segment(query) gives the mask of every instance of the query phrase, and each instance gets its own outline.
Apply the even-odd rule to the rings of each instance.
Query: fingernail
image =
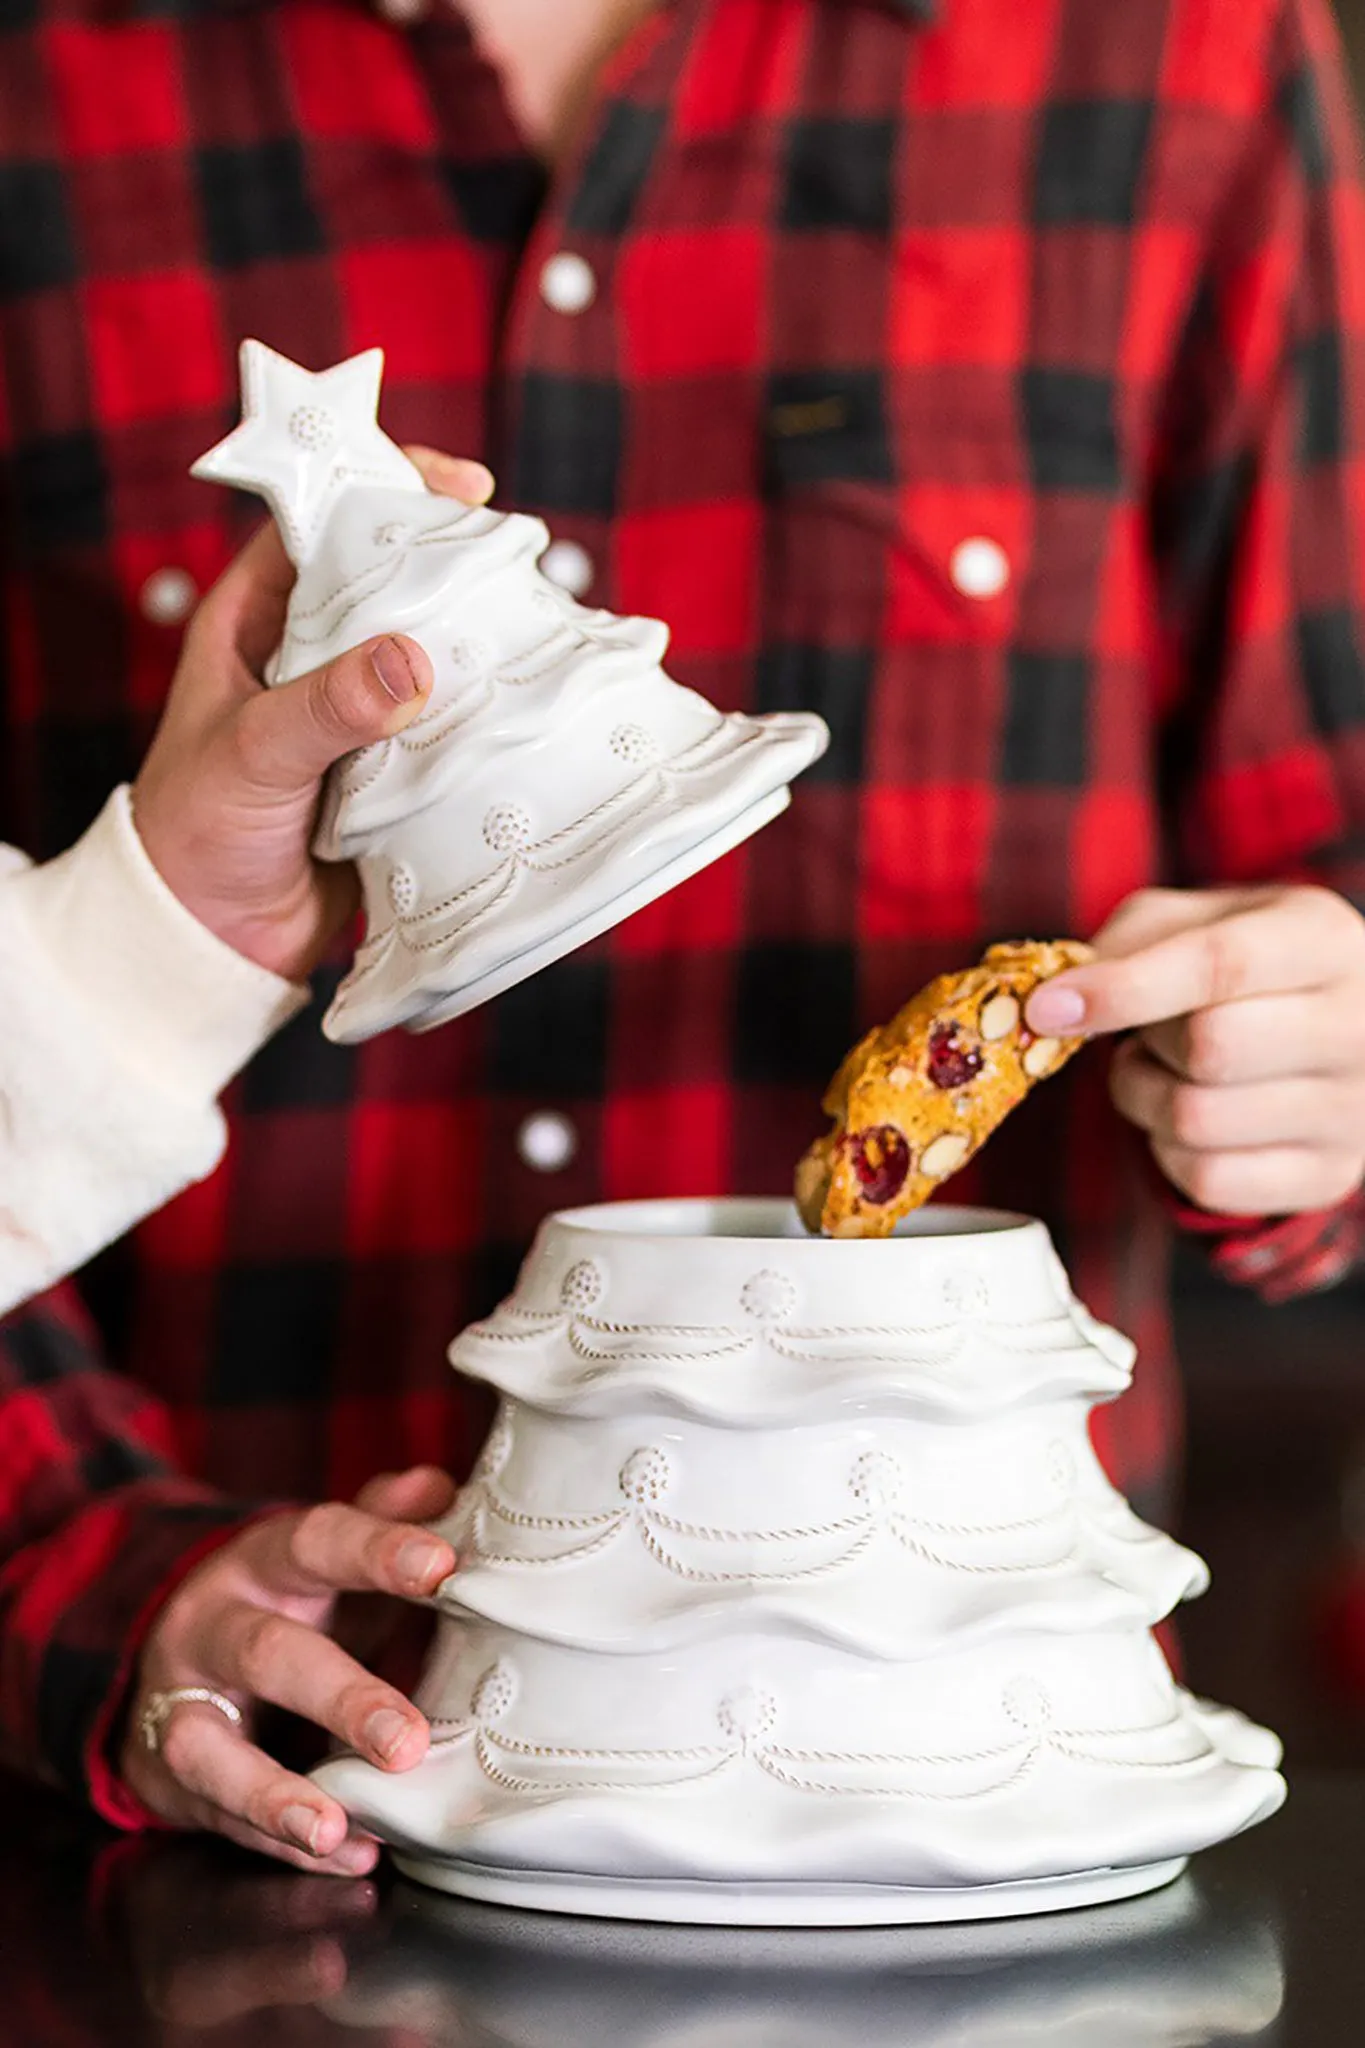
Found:
[[[371,664],[382,687],[396,703],[407,704],[420,694],[420,685],[411,663],[402,645],[390,636],[378,641],[370,654]]]
[[[318,1844],[324,1816],[318,1809],[301,1803],[288,1806],[281,1815],[280,1824],[283,1832],[295,1845],[314,1854],[318,1854]]]
[[[378,1845],[371,1837],[359,1840],[348,1840],[336,1853],[336,1859],[351,1874],[364,1875],[373,1869],[378,1859]]]
[[[448,1554],[444,1546],[432,1541],[414,1538],[402,1545],[397,1555],[396,1563],[399,1576],[413,1585],[423,1584],[439,1571],[444,1572],[448,1563]]]
[[[376,1755],[385,1760],[393,1755],[410,1734],[414,1724],[397,1709],[383,1708],[373,1713],[364,1724],[365,1745]]]
[[[1071,986],[1044,985],[1034,992],[1027,1005],[1026,1020],[1031,1029],[1042,1034],[1058,1035],[1077,1030],[1084,1022],[1087,1010],[1085,998],[1081,991]]]

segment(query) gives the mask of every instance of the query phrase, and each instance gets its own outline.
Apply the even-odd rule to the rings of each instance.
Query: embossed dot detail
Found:
[[[396,914],[401,917],[410,915],[418,902],[419,888],[417,877],[410,866],[401,862],[396,864],[391,871],[388,884],[388,894],[391,905]]]
[[[1009,1682],[1002,1692],[1002,1705],[1007,1715],[1029,1733],[1038,1733],[1051,1726],[1053,1714],[1051,1699],[1045,1689],[1034,1677],[1020,1676]]]
[[[593,1260],[585,1259],[577,1262],[566,1272],[561,1283],[560,1298],[564,1308],[580,1313],[591,1308],[600,1300],[606,1283],[601,1269]]]
[[[337,426],[335,416],[326,408],[314,405],[302,405],[293,410],[288,422],[288,434],[295,444],[311,452],[319,452],[332,445],[336,438]]]
[[[475,1686],[471,1701],[471,1711],[476,1721],[486,1726],[495,1723],[505,1716],[515,1702],[518,1691],[517,1675],[512,1666],[504,1660],[499,1660],[484,1672]]]
[[[770,1269],[763,1269],[752,1276],[743,1286],[740,1299],[744,1313],[764,1324],[785,1322],[795,1311],[799,1299],[795,1283],[786,1275]]]
[[[658,759],[660,751],[658,741],[640,724],[629,723],[618,726],[610,735],[609,744],[612,752],[622,761],[632,764],[644,764]]]
[[[513,854],[525,846],[531,835],[531,821],[524,811],[513,805],[501,805],[490,809],[483,821],[482,829],[485,840],[493,851],[506,855]]]
[[[404,521],[388,521],[376,528],[373,535],[373,541],[376,546],[388,549],[395,549],[404,544],[409,537],[411,529]]]
[[[456,678],[461,681],[474,680],[484,675],[492,665],[492,651],[486,642],[471,637],[455,641],[448,650],[448,657]]]
[[[983,1314],[989,1306],[989,1290],[983,1276],[974,1268],[965,1266],[952,1269],[943,1278],[941,1292],[946,1305],[955,1313],[964,1316]]]
[[[772,1695],[756,1687],[744,1687],[722,1700],[717,1711],[717,1720],[723,1734],[747,1746],[769,1735],[775,1728],[778,1716],[777,1704]]]
[[[666,1453],[656,1447],[642,1447],[631,1454],[622,1467],[618,1482],[625,1497],[642,1506],[661,1501],[669,1490],[673,1477],[671,1465]]]
[[[874,1510],[884,1510],[894,1505],[900,1496],[903,1486],[903,1472],[897,1460],[887,1452],[873,1451],[864,1453],[856,1460],[850,1478],[850,1486],[855,1497]]]

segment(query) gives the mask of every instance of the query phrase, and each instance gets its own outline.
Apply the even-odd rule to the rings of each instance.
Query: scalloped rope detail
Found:
[[[637,1518],[637,1526],[643,1546],[649,1555],[676,1577],[695,1584],[740,1584],[748,1586],[794,1583],[828,1575],[855,1562],[870,1546],[874,1532],[870,1530],[840,1556],[817,1564],[767,1572],[707,1570],[685,1564],[665,1549],[643,1518]]]
[[[550,1334],[552,1326],[562,1326],[567,1319],[563,1310],[533,1310],[508,1302],[497,1311],[497,1320],[514,1320],[538,1325],[535,1329],[512,1331],[497,1328],[492,1316],[470,1324],[465,1335],[477,1335],[480,1341],[525,1343],[542,1334]]]
[[[955,1524],[926,1521],[899,1511],[876,1508],[819,1523],[775,1528],[732,1528],[692,1523],[642,1503],[632,1494],[628,1507],[578,1511],[569,1515],[546,1516],[519,1509],[487,1484],[483,1488],[487,1506],[497,1518],[513,1526],[546,1533],[573,1533],[638,1516],[655,1528],[684,1539],[717,1543],[761,1544],[819,1540],[865,1528],[869,1524],[886,1526],[897,1534],[901,1526],[931,1536],[951,1536],[980,1541],[1042,1529],[1075,1513],[1075,1504],[1067,1500],[1034,1516],[998,1523]]]
[[[850,1566],[864,1554],[880,1530],[886,1532],[903,1549],[941,1570],[971,1576],[1026,1576],[1063,1570],[1075,1560],[1081,1516],[1070,1500],[1039,1515],[998,1524],[938,1525],[878,1507],[823,1523],[776,1529],[726,1529],[690,1523],[656,1510],[635,1494],[624,1507],[557,1515],[537,1514],[515,1507],[484,1478],[471,1518],[471,1539],[476,1555],[489,1566],[534,1569],[564,1565],[602,1552],[628,1525],[634,1527],[647,1554],[674,1576],[694,1584],[795,1584]],[[662,1540],[665,1535],[682,1540],[730,1546],[786,1545],[827,1541],[848,1535],[857,1537],[839,1556],[770,1572],[755,1569],[751,1560],[743,1570],[709,1569],[682,1561]],[[1070,1523],[1070,1539],[1063,1550],[1050,1558],[983,1562],[953,1557],[933,1548],[922,1536],[955,1536],[966,1542],[988,1542],[1045,1528],[1064,1519]],[[549,1555],[528,1556],[495,1548],[487,1541],[482,1519],[485,1512],[509,1527],[536,1534],[587,1538]]]
[[[816,1525],[778,1529],[745,1529],[733,1530],[688,1523],[650,1509],[648,1519],[652,1525],[670,1534],[693,1540],[715,1542],[769,1543],[814,1540],[847,1533],[864,1527],[871,1518],[868,1514],[858,1514]]]
[[[895,1344],[902,1353],[901,1365],[940,1377],[980,1335],[1011,1356],[1033,1357],[1050,1349],[1057,1318],[1047,1317],[1017,1333],[1021,1340],[1008,1342],[993,1324],[962,1322],[949,1343],[918,1352],[911,1347],[928,1332],[922,1326],[808,1327],[797,1331],[756,1323],[747,1328],[670,1324],[632,1324],[568,1311],[531,1311],[509,1304],[465,1333],[476,1343],[517,1347],[564,1332],[573,1358],[582,1364],[636,1374],[653,1368],[708,1367],[746,1356],[765,1345],[772,1355],[806,1374],[869,1367],[869,1347],[880,1343]],[[1152,1540],[1148,1534],[1114,1539],[1139,1543]],[[795,1347],[801,1341],[822,1348],[805,1352]],[[615,1341],[604,1344],[591,1342],[593,1336]],[[701,1349],[697,1342],[708,1337],[714,1341]],[[935,1334],[950,1327],[938,1324]]]
[[[446,705],[433,704],[400,733],[366,747],[352,757],[341,775],[341,784],[346,798],[357,799],[380,780],[395,749],[415,756],[444,744],[453,734],[472,722],[493,700],[492,688],[486,686],[464,692]]]
[[[349,798],[357,798],[379,781],[387,764],[393,741],[386,739],[356,753],[342,770],[340,780],[343,793]]]
[[[514,1302],[502,1303],[494,1315],[470,1325],[466,1334],[477,1335],[481,1341],[526,1343],[567,1324],[599,1335],[658,1340],[717,1336],[728,1349],[765,1344],[777,1351],[771,1328],[748,1329],[736,1325],[631,1323],[556,1310],[532,1310]],[[984,1333],[992,1337],[1010,1330],[1037,1332],[1037,1348],[1045,1348],[1043,1333],[1062,1319],[1047,1316],[1027,1325],[970,1324],[965,1332],[961,1322],[926,1325],[860,1325],[781,1327],[785,1342],[827,1343],[831,1341],[857,1339],[872,1343],[903,1343],[928,1336]],[[497,1326],[506,1320],[534,1324],[535,1329],[505,1330]],[[797,1354],[797,1362],[822,1362]]]
[[[516,1568],[531,1568],[547,1565],[563,1565],[581,1561],[605,1551],[617,1532],[609,1529],[580,1543],[571,1545],[550,1558],[530,1557],[514,1552],[499,1551],[490,1547],[483,1540],[476,1520],[472,1533],[473,1547],[480,1562],[493,1567]],[[456,1589],[452,1589],[449,1604],[462,1611],[462,1604]]]
[[[490,1486],[484,1486],[484,1498],[480,1505],[494,1517],[508,1525],[534,1532],[578,1534],[610,1525],[615,1526],[628,1518],[631,1509],[624,1507],[566,1515],[539,1515],[515,1508],[494,1492]]]
[[[1194,1771],[1204,1767],[1217,1753],[1212,1744],[1206,1742],[1196,1751],[1185,1757],[1166,1759],[1113,1759],[1077,1750],[1062,1742],[1054,1739],[1047,1745],[1071,1761],[1089,1768],[1113,1768],[1146,1773],[1158,1773],[1178,1771]]]
[[[555,670],[574,647],[592,645],[592,636],[568,627],[559,627],[549,638],[500,665],[492,665],[445,704],[434,702],[400,733],[360,751],[341,775],[342,785],[347,798],[357,799],[380,780],[395,749],[414,756],[444,745],[453,734],[467,726],[495,702],[499,684],[514,688],[530,685]],[[525,673],[517,673],[518,665],[549,650],[549,658]]]
[[[373,564],[337,586],[310,608],[290,609],[289,626],[291,638],[305,642],[307,637],[297,631],[300,623],[311,624],[347,597],[354,598],[347,610],[353,610],[376,592],[367,587],[377,581],[381,589],[394,578],[400,565],[399,557],[392,560]],[[460,522],[470,508],[463,508],[446,524],[421,535],[410,543],[413,549],[457,542],[463,544],[488,538],[494,529],[485,524],[477,533],[460,530]],[[502,567],[509,566],[516,557],[511,557]]]
[[[876,1797],[932,1803],[959,1803],[996,1797],[1020,1783],[1050,1749],[1076,1762],[1142,1774],[1196,1769],[1218,1753],[1207,1741],[1198,1754],[1172,1760],[1102,1757],[1072,1748],[1069,1738],[1079,1731],[1046,1729],[985,1750],[926,1754],[808,1750],[766,1742],[751,1732],[736,1736],[730,1744],[637,1750],[592,1749],[536,1743],[495,1733],[468,1721],[433,1721],[433,1728],[452,1728],[457,1732],[444,1740],[457,1740],[473,1731],[480,1769],[502,1788],[523,1794],[642,1791],[699,1782],[746,1760],[792,1790],[839,1797]],[[998,1762],[1022,1750],[1023,1754],[1013,1771],[987,1785],[948,1791],[889,1782],[866,1785],[809,1777],[804,1766],[827,1770],[888,1769],[945,1770]],[[674,1773],[651,1784],[605,1775],[596,1777],[534,1778],[505,1770],[493,1753],[512,1759],[546,1764],[662,1768]],[[1142,1725],[1103,1732],[1103,1740],[1116,1741],[1153,1731],[1153,1727]],[[724,1700],[717,1714],[724,1726]],[[776,1719],[776,1701],[766,1725]]]
[[[978,1577],[1005,1576],[1023,1576],[1064,1570],[1075,1558],[1075,1536],[1064,1551],[1051,1558],[1016,1562],[974,1563],[950,1557],[905,1533],[903,1529],[893,1526],[891,1531],[902,1547],[926,1562],[946,1570]]]
[[[387,743],[409,753],[418,754],[440,745],[454,733],[473,721],[493,700],[493,689],[485,686],[467,691],[444,706],[434,707]]]
[[[518,1737],[488,1734],[489,1743],[506,1754],[528,1760],[533,1758],[551,1761],[579,1761],[591,1764],[615,1762],[645,1765],[676,1762],[708,1761],[727,1757],[732,1753],[728,1745],[708,1744],[673,1748],[609,1749],[539,1744]]]
[[[803,1778],[784,1769],[773,1751],[753,1752],[753,1761],[769,1776],[791,1789],[828,1796],[908,1799],[931,1804],[950,1804],[995,1797],[1014,1788],[1034,1771],[1044,1745],[1037,1744],[1025,1754],[1014,1771],[984,1787],[972,1787],[957,1791],[935,1791],[927,1788],[877,1784],[865,1786]],[[837,1763],[845,1759],[831,1756],[827,1761]]]
[[[632,824],[644,797],[675,782],[705,773],[717,763],[764,741],[759,729],[735,732],[730,718],[718,715],[716,725],[708,735],[671,759],[653,763],[621,789],[579,819],[531,845],[515,848],[500,866],[411,918],[400,918],[387,934],[415,955],[453,950],[505,900],[522,872],[551,876],[601,851]],[[494,890],[452,927],[448,925],[428,940],[413,935],[458,911],[487,888]],[[358,989],[368,967],[378,967],[361,950],[351,986]],[[569,849],[556,860],[542,857],[561,843]],[[607,819],[606,827],[593,837],[590,828]],[[717,752],[714,736],[721,733],[724,743]]]
[[[475,1742],[475,1751],[479,1766],[490,1782],[509,1792],[538,1797],[549,1791],[570,1794],[595,1791],[608,1792],[655,1789],[650,1786],[623,1785],[619,1780],[583,1778],[558,1781],[551,1779],[529,1779],[508,1771],[493,1760],[486,1737],[478,1736]],[[727,1755],[708,1767],[660,1782],[672,1786],[702,1782],[728,1767],[733,1759]]]
[[[570,1349],[576,1357],[588,1363],[628,1363],[635,1366],[680,1362],[678,1354],[661,1351],[652,1352],[636,1349],[624,1354],[613,1350],[594,1347],[579,1334],[580,1327],[593,1327],[576,1321],[570,1328],[568,1334]],[[734,1341],[703,1352],[688,1352],[683,1355],[683,1363],[710,1364],[741,1355],[748,1349],[749,1340],[742,1336]]]
[[[581,631],[568,619],[556,624],[549,636],[499,665],[498,676],[512,688],[529,687],[561,666],[566,657],[581,647],[593,644],[590,637]],[[535,662],[536,666],[528,668],[525,664]]]

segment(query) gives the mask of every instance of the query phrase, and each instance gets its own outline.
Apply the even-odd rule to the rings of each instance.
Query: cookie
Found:
[[[797,1206],[807,1229],[839,1237],[884,1236],[965,1164],[1036,1082],[1057,1071],[1084,1042],[1081,1038],[1036,1038],[1022,1021],[1025,1002],[1041,981],[1093,959],[1092,949],[1078,941],[1022,941],[992,946],[977,966],[939,977],[910,1001],[888,1024],[869,1033],[845,1058],[822,1101],[835,1126],[811,1146],[798,1165],[795,1184]]]

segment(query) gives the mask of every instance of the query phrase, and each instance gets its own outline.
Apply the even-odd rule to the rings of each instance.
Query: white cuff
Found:
[[[199,1101],[215,1098],[264,1041],[307,1002],[307,992],[250,961],[217,938],[178,901],[152,864],[135,829],[129,788],[118,788],[88,832],[68,852],[9,883],[19,895],[31,929],[52,967],[69,985],[74,1005],[96,1009],[99,1036],[117,1047],[123,1063],[142,1067],[165,1091]]]
[[[307,993],[241,957],[206,930],[175,898],[155,871],[135,831],[127,789],[119,789],[81,842],[55,861],[36,867],[0,847],[0,1314],[78,1266],[135,1222],[217,1165],[227,1138],[216,1095],[258,1047],[307,1001]]]

